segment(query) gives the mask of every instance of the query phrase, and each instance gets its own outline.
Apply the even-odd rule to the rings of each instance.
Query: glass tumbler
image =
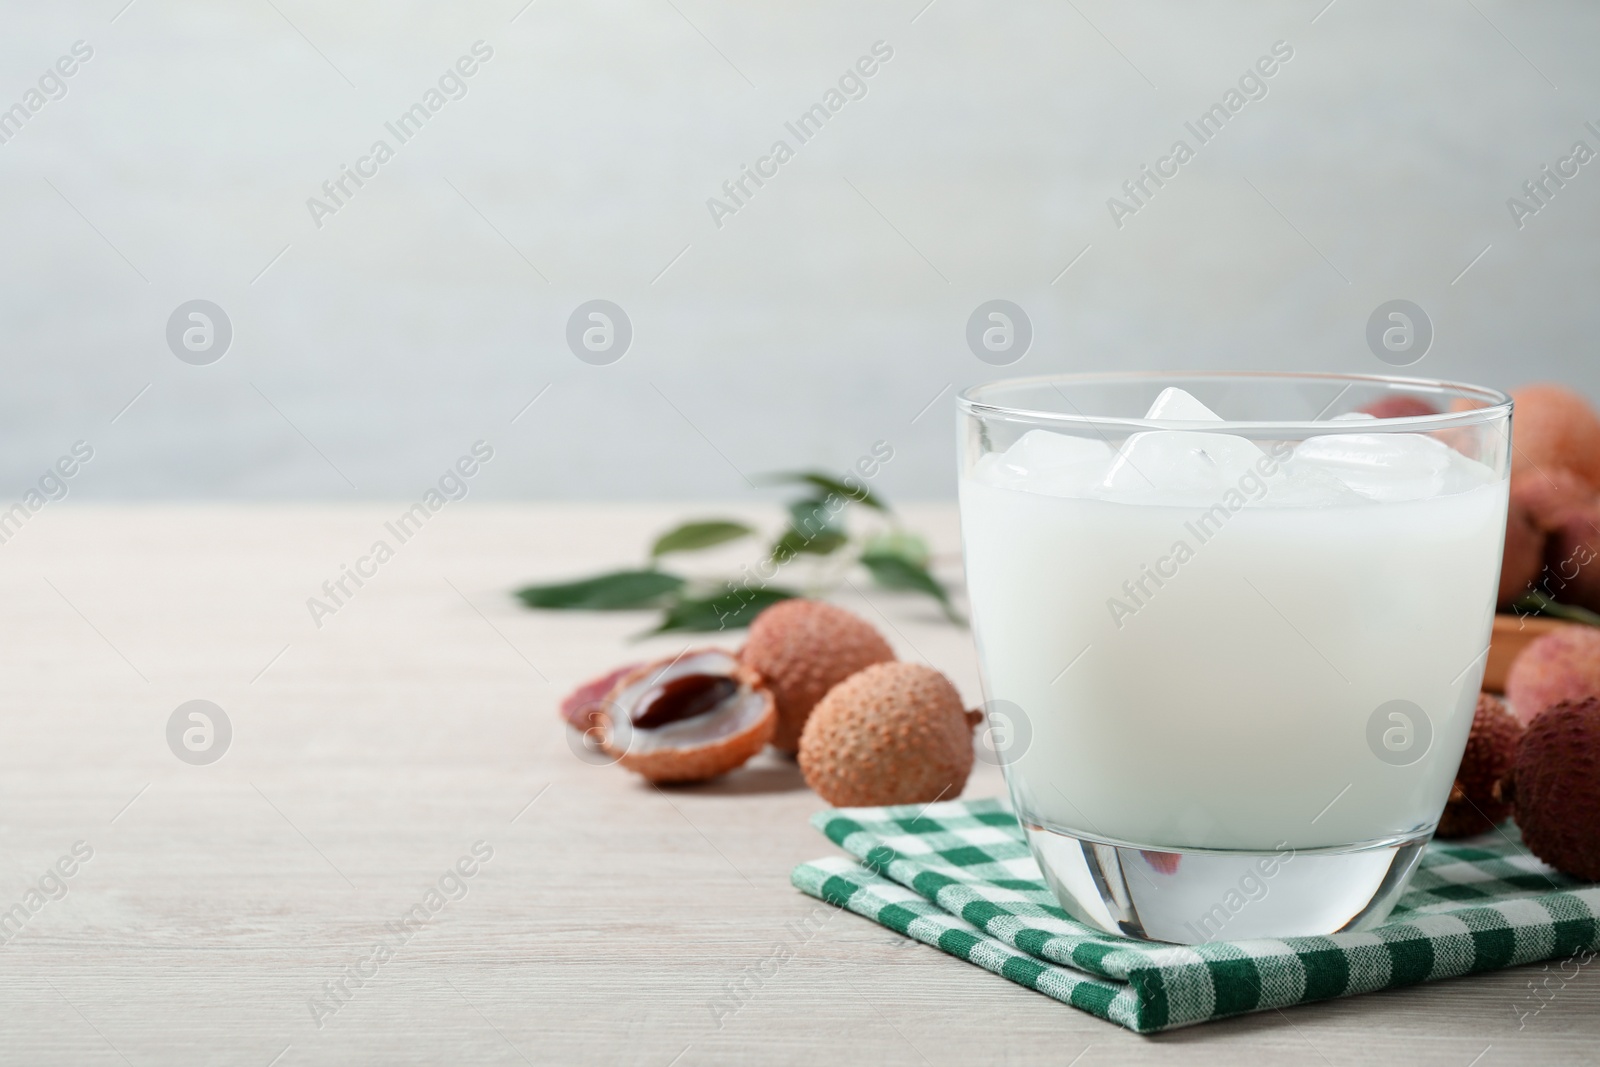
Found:
[[[985,694],[1013,807],[1047,881],[1067,912],[1089,926],[1130,937],[1183,944],[1358,930],[1380,923],[1400,896],[1443,811],[1473,720],[1494,614],[1508,500],[1511,400],[1495,390],[1448,382],[1338,374],[1143,373],[1071,375],[1003,381],[968,389],[959,399],[960,503],[966,574]]]

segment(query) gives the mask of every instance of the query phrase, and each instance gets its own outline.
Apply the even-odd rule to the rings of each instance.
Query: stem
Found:
[[[1543,593],[1535,591],[1526,594],[1513,603],[1512,607],[1525,612],[1531,612],[1580,623],[1600,627],[1600,613],[1576,606],[1563,604]]]

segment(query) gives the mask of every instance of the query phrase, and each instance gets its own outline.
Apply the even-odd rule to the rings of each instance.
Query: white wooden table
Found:
[[[304,602],[366,550],[403,506],[47,507],[0,549],[5,624],[0,645],[0,911],[18,903],[79,840],[94,853],[0,948],[0,1062],[34,1064],[593,1063],[655,1065],[782,1063],[1362,1063],[1383,1060],[1421,1064],[1592,1063],[1600,1056],[1600,971],[1586,970],[1520,1032],[1513,1006],[1527,1004],[1533,967],[1233,1020],[1149,1039],[1135,1036],[858,918],[822,907],[788,885],[793,864],[834,851],[805,821],[820,804],[790,764],[768,756],[714,785],[655,792],[618,769],[588,766],[571,753],[552,707],[569,685],[633,655],[676,653],[682,638],[628,643],[642,616],[533,614],[507,594],[521,581],[579,574],[637,559],[648,536],[692,508],[640,506],[476,506],[468,501],[445,508],[318,630]],[[903,657],[931,661],[978,699],[971,639],[910,597],[839,598],[880,623]],[[193,698],[216,702],[233,725],[228,753],[210,766],[181,763],[165,740],[172,711]],[[380,963],[372,950],[462,856],[474,876]],[[957,545],[953,508],[906,509],[944,552]],[[772,973],[773,948],[811,915],[821,927]],[[732,1014],[717,1003],[749,968],[764,976]],[[999,775],[980,764],[967,795],[995,794]],[[327,991],[349,968],[366,974],[335,1002]],[[314,1025],[313,997],[339,1009]]]

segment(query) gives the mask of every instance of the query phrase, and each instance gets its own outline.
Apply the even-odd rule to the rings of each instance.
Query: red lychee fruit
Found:
[[[1510,495],[1513,503],[1525,507],[1536,526],[1543,530],[1550,531],[1562,526],[1569,514],[1595,502],[1596,492],[1582,478],[1565,467],[1541,467],[1537,469],[1525,466],[1514,470],[1510,482]]]
[[[1547,470],[1553,467],[1567,467],[1593,489],[1600,489],[1600,417],[1582,396],[1564,387],[1548,384],[1535,384],[1513,391],[1513,467]]]
[[[1579,624],[1569,624],[1536,638],[1513,662],[1506,679],[1506,698],[1512,711],[1524,725],[1530,725],[1546,709],[1562,701],[1573,701],[1600,695],[1600,629]]]
[[[962,792],[974,761],[973,731],[983,713],[965,710],[959,693],[944,675],[924,665],[887,661],[866,667],[830,689],[807,720],[800,742],[799,765],[807,782],[827,803],[842,807],[912,804],[956,799]]]
[[[1560,526],[1551,532],[1546,543],[1544,573],[1538,587],[1558,601],[1600,611],[1600,504],[1592,503],[1570,512]]]
[[[1531,724],[1520,743],[1509,784],[1517,821],[1527,848],[1542,861],[1584,881],[1600,881],[1600,699],[1591,697],[1578,701],[1564,701],[1546,710]]]
[[[1511,805],[1501,798],[1499,786],[1514,764],[1524,727],[1506,708],[1502,702],[1490,694],[1483,693],[1479,696],[1469,737],[1450,797],[1439,822],[1436,836],[1443,838],[1467,837],[1490,830],[1511,814]]]
[[[1508,610],[1515,601],[1537,586],[1544,568],[1548,535],[1536,525],[1525,507],[1512,500],[1508,510],[1501,571],[1496,603],[1504,610]]]
[[[1418,397],[1406,395],[1390,395],[1358,409],[1361,413],[1369,414],[1379,419],[1397,418],[1423,416],[1438,414],[1438,409],[1430,403]]]
[[[759,673],[765,680],[776,701],[779,722],[771,744],[789,755],[797,752],[805,722],[815,706],[832,687],[869,665],[896,659],[893,649],[873,626],[847,610],[821,601],[795,598],[779,602],[761,612],[751,624],[748,639],[740,654],[741,660]]]

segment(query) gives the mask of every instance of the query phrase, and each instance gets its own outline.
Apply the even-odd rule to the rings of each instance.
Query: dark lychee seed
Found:
[[[739,682],[730,676],[697,673],[681,675],[653,688],[641,697],[638,705],[632,712],[632,726],[641,729],[654,729],[714,710],[739,691]]]

